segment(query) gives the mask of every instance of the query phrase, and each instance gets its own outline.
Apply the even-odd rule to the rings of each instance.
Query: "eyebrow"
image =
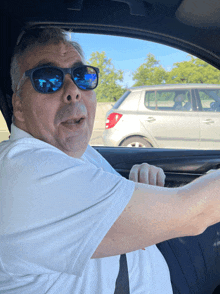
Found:
[[[44,60],[40,61],[39,63],[37,63],[35,67],[48,66],[49,66],[60,67],[56,65],[58,64],[52,62],[48,62]],[[71,68],[83,65],[85,64],[81,61],[76,61],[78,62],[73,63],[71,67]]]

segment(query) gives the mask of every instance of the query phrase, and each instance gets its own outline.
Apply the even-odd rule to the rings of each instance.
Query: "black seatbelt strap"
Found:
[[[119,272],[118,276],[116,280],[116,285],[114,294],[130,294],[129,285],[128,269],[127,264],[126,254],[122,254],[120,257],[120,265]]]

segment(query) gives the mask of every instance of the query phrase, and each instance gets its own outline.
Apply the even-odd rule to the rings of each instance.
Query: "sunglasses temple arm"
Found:
[[[16,88],[15,93],[17,93],[21,87],[22,85],[22,84],[26,78],[26,77],[25,73],[24,73],[18,83]]]

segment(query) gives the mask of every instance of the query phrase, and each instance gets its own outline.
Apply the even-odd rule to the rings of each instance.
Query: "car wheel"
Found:
[[[151,148],[153,147],[147,140],[143,138],[138,136],[133,136],[135,137],[131,137],[122,142],[123,143],[119,146],[129,147],[142,148]]]

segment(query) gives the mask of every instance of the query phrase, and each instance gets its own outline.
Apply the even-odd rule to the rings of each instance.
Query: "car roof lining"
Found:
[[[220,1],[212,0],[184,0],[180,5],[177,10],[176,13],[176,17],[181,21],[186,24],[192,25],[198,27],[203,27],[207,28],[208,27],[215,26],[220,27],[220,21],[219,23],[220,15]]]

